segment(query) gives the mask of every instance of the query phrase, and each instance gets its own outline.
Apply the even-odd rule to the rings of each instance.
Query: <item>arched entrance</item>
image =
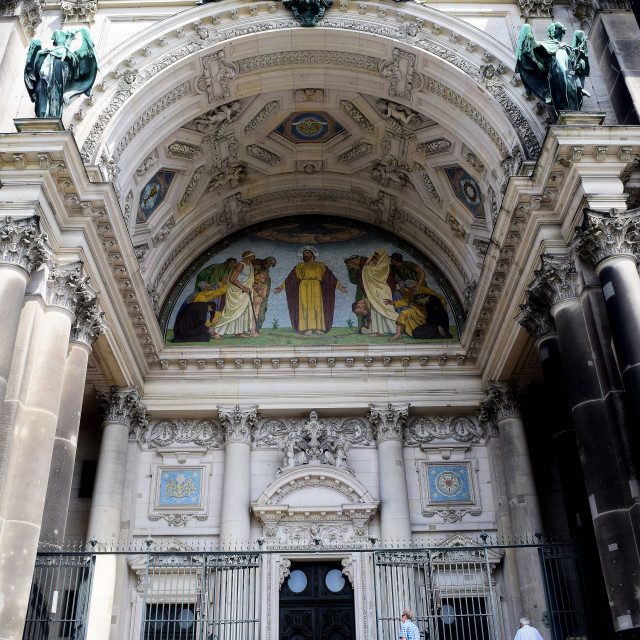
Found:
[[[354,592],[349,580],[344,576],[339,562],[320,562],[300,561],[291,563],[291,570],[280,591],[280,610],[279,614],[280,638],[284,640],[344,640],[355,637]]]

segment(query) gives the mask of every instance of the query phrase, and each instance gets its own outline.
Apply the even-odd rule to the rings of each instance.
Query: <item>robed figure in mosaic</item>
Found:
[[[556,113],[563,110],[578,111],[582,108],[583,96],[590,96],[583,88],[584,79],[590,72],[587,49],[587,39],[583,31],[575,31],[572,46],[561,41],[567,30],[562,23],[554,22],[547,29],[549,39],[536,42],[529,24],[522,25],[516,51],[516,70],[520,75],[528,94],[534,94],[555,108]]]
[[[288,308],[292,326],[296,331],[309,335],[315,333],[321,336],[332,328],[335,303],[335,294],[336,288],[346,294],[347,288],[342,286],[329,268],[323,263],[316,261],[317,250],[307,246],[298,253],[303,260],[295,266],[282,284],[274,289],[274,293],[286,292]]]
[[[25,84],[31,99],[35,104],[35,115],[39,118],[51,117],[59,119],[62,115],[63,105],[68,105],[70,100],[84,93],[89,97],[97,75],[98,65],[94,50],[94,45],[87,29],[83,28],[79,30],[55,30],[52,36],[54,46],[50,49],[43,48],[40,39],[32,39],[28,53],[24,74]],[[70,45],[79,32],[82,38],[82,42],[79,48],[73,52]]]

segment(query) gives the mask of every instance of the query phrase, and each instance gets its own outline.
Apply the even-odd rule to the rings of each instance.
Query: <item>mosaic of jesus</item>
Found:
[[[445,276],[416,248],[397,237],[351,221],[317,218],[315,222],[294,220],[269,226],[255,226],[212,247],[193,262],[174,285],[163,306],[160,320],[167,346],[212,344],[291,345],[306,343],[327,345],[368,343],[457,341],[465,319],[460,304]]]

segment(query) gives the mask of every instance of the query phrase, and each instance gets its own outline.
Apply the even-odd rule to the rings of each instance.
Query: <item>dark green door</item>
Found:
[[[285,581],[280,592],[280,640],[353,640],[355,636],[354,602],[353,589],[348,579],[342,573],[342,568],[339,562],[306,562],[302,563],[292,563],[289,576]]]

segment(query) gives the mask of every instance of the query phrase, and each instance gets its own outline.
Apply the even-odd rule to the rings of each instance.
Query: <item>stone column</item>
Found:
[[[40,541],[58,547],[63,545],[76,452],[88,359],[92,346],[104,329],[103,321],[104,313],[99,311],[96,304],[78,310],[71,332],[71,339],[64,372],[61,402],[48,484]]]
[[[35,349],[35,366],[25,380],[26,389],[25,402],[16,415],[14,440],[6,481],[3,488],[2,505],[4,519],[0,542],[0,574],[2,578],[0,586],[0,638],[21,638],[28,601],[42,518],[61,395],[64,368],[74,310],[94,297],[87,287],[87,279],[82,277],[82,266],[77,264],[67,268],[53,267],[43,279],[42,294],[46,304],[43,316],[32,336],[30,349]]]
[[[93,537],[100,543],[115,543],[119,537],[124,490],[125,474],[129,433],[146,422],[146,410],[136,390],[131,388],[120,388],[114,386],[108,391],[99,391],[97,395],[99,406],[103,416],[101,444],[87,531],[87,537]]]
[[[369,418],[374,428],[377,442],[380,496],[381,542],[383,547],[395,546],[410,547],[412,543],[410,513],[403,450],[403,428],[408,416],[409,404],[390,404],[384,405],[370,405]]]
[[[577,436],[588,498],[614,626],[618,637],[633,637],[640,632],[640,604],[634,586],[640,573],[640,558],[632,511],[636,504],[625,459],[618,421],[624,418],[611,409],[607,401],[608,387],[602,388],[607,379],[598,345],[592,343],[580,298],[582,286],[572,257],[541,256],[542,264],[530,286],[537,296],[549,302],[556,324],[566,376],[568,395]]]
[[[514,383],[506,384],[491,381],[481,405],[481,411],[486,415],[491,416],[497,425],[501,442],[510,521],[514,537],[532,539],[535,532],[542,529],[542,520],[522,415],[517,397],[518,393]],[[516,563],[523,615],[528,616],[539,630],[543,629],[542,621],[546,607],[537,549],[522,548],[515,551]]]
[[[635,253],[640,247],[640,208],[620,213],[595,211],[585,208],[583,224],[576,230],[576,244],[579,255],[593,264],[601,285],[620,372],[625,391],[625,399],[635,424],[640,424],[640,279]],[[640,456],[639,440],[636,433],[635,443],[635,456]],[[636,486],[636,497],[640,499],[640,487]]]
[[[10,217],[0,219],[0,309],[2,309],[2,331],[0,331],[0,413],[2,411],[20,318],[27,283],[31,272],[38,268],[48,257],[49,253],[46,244],[47,237],[39,232],[38,217],[15,220]],[[5,474],[12,435],[11,429],[0,428],[0,487]]]
[[[225,456],[220,527],[220,549],[248,549],[250,540],[250,526],[251,446],[252,430],[256,425],[259,417],[257,406],[245,407],[236,406],[232,408],[218,407],[220,420],[225,431]]]

